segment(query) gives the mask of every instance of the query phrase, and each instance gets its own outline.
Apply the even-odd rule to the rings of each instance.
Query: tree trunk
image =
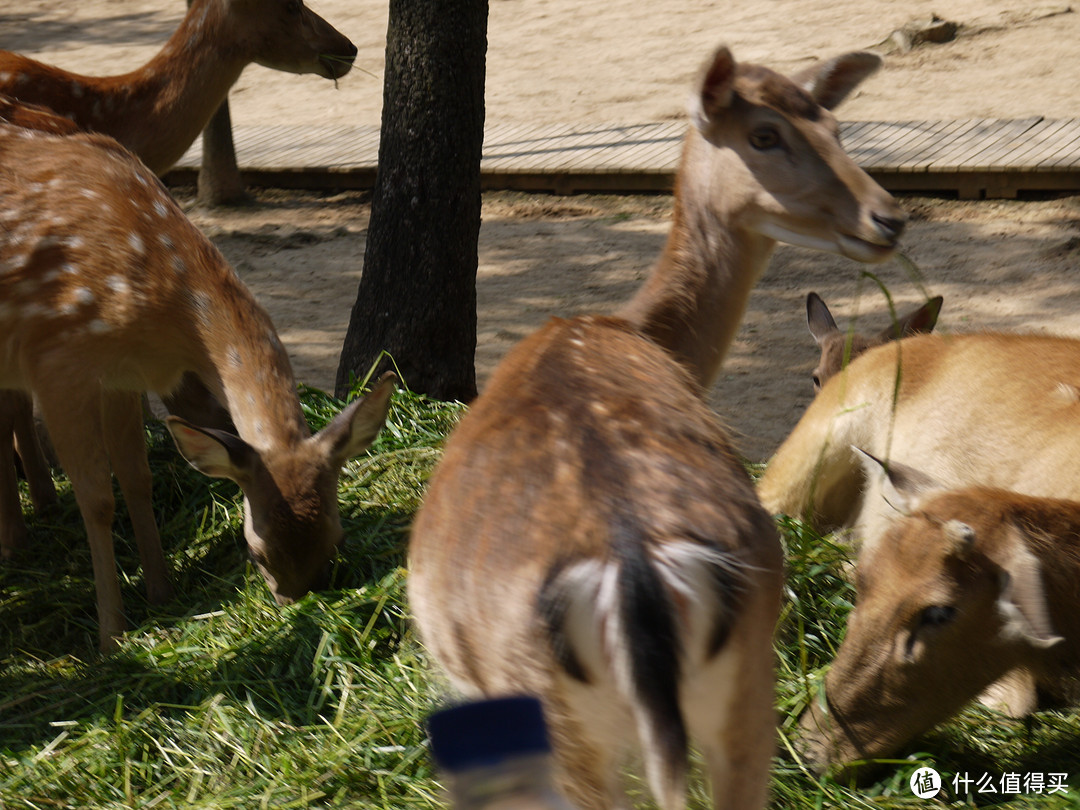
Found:
[[[385,350],[411,389],[442,399],[470,400],[475,396],[476,300],[477,243],[480,223],[480,161],[483,138],[487,0],[390,0],[380,150],[362,276],[339,363],[335,393],[345,397],[353,377],[363,377]],[[379,368],[393,367],[385,357]]]
[[[231,119],[227,97],[219,107],[202,133],[202,160],[198,177],[197,199],[199,203],[208,206],[245,204],[251,201],[237,164],[231,126]]]

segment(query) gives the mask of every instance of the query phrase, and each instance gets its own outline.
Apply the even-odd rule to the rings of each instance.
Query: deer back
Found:
[[[774,455],[758,485],[758,493],[769,512],[805,517],[822,528],[854,525],[863,543],[881,536],[896,514],[880,496],[881,476],[865,474],[853,444],[883,459],[911,465],[948,487],[982,484],[1044,497],[1080,498],[1080,477],[1073,474],[1073,460],[1080,451],[1080,433],[1074,428],[1080,418],[1080,340],[1052,336],[981,333],[966,335],[919,335],[870,349],[824,387]]]

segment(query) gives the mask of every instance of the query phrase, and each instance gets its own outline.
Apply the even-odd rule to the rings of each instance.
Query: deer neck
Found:
[[[713,382],[740,323],[753,285],[764,270],[776,242],[737,226],[735,215],[708,203],[715,190],[708,187],[714,175],[710,166],[694,167],[698,160],[709,160],[692,142],[700,137],[693,130],[683,155],[676,186],[673,220],[665,248],[641,289],[619,314],[685,365],[705,388]]]
[[[196,371],[206,386],[228,409],[239,436],[261,451],[276,447],[293,447],[311,434],[298,399],[295,380],[287,352],[268,317],[246,289],[237,282],[224,287],[228,294],[215,294],[216,299],[195,293],[193,302],[200,343],[205,348],[206,356]]]
[[[176,30],[159,53],[139,71],[105,80],[108,94],[115,95],[120,103],[115,109],[123,111],[126,121],[117,138],[133,151],[156,173],[162,173],[176,162],[204,128],[243,71],[247,61],[237,44],[230,41],[222,5],[214,0],[196,0]]]

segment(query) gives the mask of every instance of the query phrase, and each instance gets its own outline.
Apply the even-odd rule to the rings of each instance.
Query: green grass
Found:
[[[160,428],[148,429],[159,522],[180,595],[163,608],[145,604],[122,504],[115,532],[125,603],[132,629],[117,654],[98,657],[91,565],[79,516],[65,481],[58,478],[62,506],[52,515],[31,518],[31,550],[0,568],[0,808],[376,808],[439,807],[440,795],[426,752],[421,720],[439,700],[439,688],[412,633],[404,605],[404,552],[408,527],[444,437],[462,411],[404,392],[396,394],[388,427],[370,453],[347,466],[340,491],[347,539],[330,589],[284,609],[274,605],[259,575],[245,562],[236,487],[204,478],[183,463]],[[788,520],[782,526],[789,559],[789,590],[777,639],[781,742],[774,772],[774,807],[942,807],[910,796],[906,781],[915,763],[885,764],[877,781],[854,787],[814,778],[799,766],[791,729],[837,647],[853,594],[841,572],[846,549]],[[931,763],[948,776],[956,772],[1064,771],[1074,782],[1068,796],[1014,801],[1013,806],[1080,808],[1080,721],[1076,713],[1048,713],[1017,723],[975,709],[918,741],[916,761]],[[317,391],[304,391],[302,399],[313,427],[325,422],[341,405]],[[693,786],[692,807],[706,807],[702,786]],[[633,779],[632,792],[645,803],[642,785]]]

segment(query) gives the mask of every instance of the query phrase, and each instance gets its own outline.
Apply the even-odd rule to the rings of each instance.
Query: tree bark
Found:
[[[380,150],[362,276],[341,355],[336,384],[337,396],[346,396],[352,379],[364,376],[378,359],[379,370],[396,366],[410,389],[442,399],[469,400],[475,396],[476,300],[477,243],[480,224],[480,161],[483,138],[487,13],[487,0],[390,0]],[[384,351],[392,358],[379,360]]]

